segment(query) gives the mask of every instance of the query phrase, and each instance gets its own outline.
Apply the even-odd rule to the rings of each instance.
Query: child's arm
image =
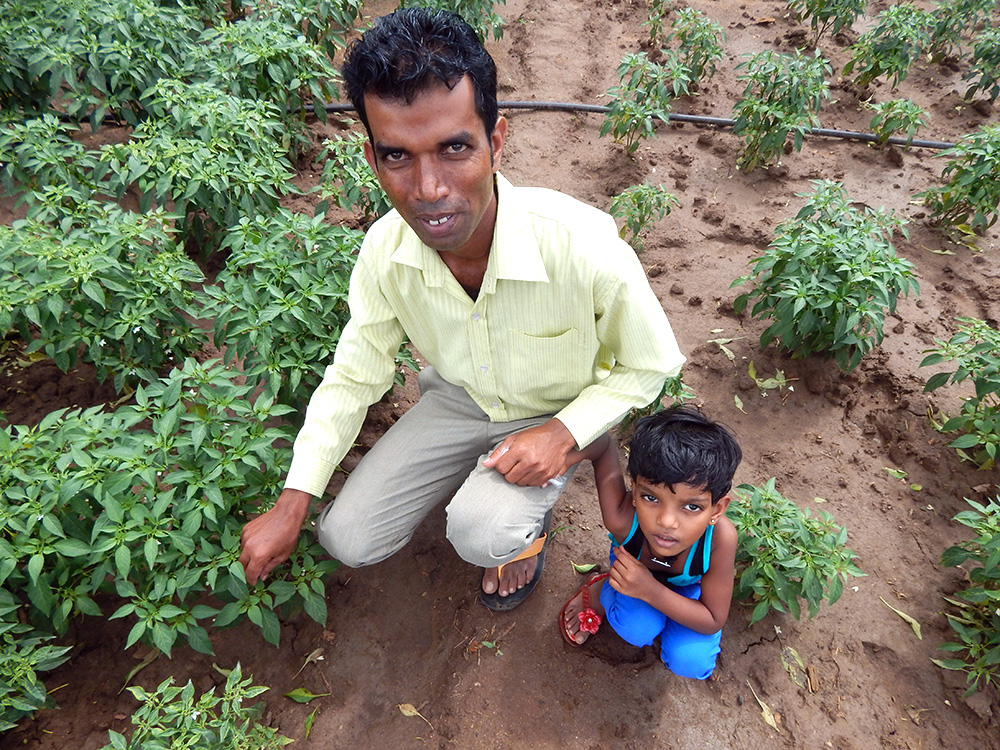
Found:
[[[594,469],[595,481],[604,525],[613,536],[621,542],[631,527],[633,511],[631,504],[631,493],[626,491],[617,444],[609,433],[605,433],[585,448],[570,454],[570,461],[591,460]]]
[[[718,519],[713,536],[709,570],[702,577],[700,598],[696,600],[689,599],[658,582],[647,568],[620,546],[616,551],[617,558],[610,574],[610,585],[621,593],[643,600],[675,621],[699,633],[710,634],[720,630],[728,617],[734,583],[737,534],[735,526],[723,515]]]

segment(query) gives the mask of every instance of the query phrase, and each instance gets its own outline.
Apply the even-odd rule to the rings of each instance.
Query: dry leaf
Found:
[[[737,409],[746,414],[743,403],[738,395],[734,395],[734,403]]]
[[[749,686],[754,697],[761,709],[761,713],[764,721],[776,731],[780,732],[774,715],[769,706],[759,698],[749,680],[747,680],[747,685]]]
[[[308,664],[322,660],[324,651],[322,647],[320,647],[311,652],[306,658],[303,664],[293,676],[293,680]]]
[[[807,665],[807,676],[808,688],[810,693],[816,693],[820,690],[818,673],[813,665]]]
[[[432,724],[410,703],[402,703],[397,706],[400,711],[404,716],[413,717],[418,717],[425,721],[431,729],[433,731],[435,731]]]
[[[890,609],[910,625],[918,639],[922,640],[921,626],[919,622],[909,615],[887,603],[880,595],[880,600]]]
[[[718,339],[709,340],[708,343],[714,343],[718,345],[720,349],[730,361],[735,361],[735,354],[730,349],[725,346],[725,344],[731,343],[734,339],[726,338],[720,338]]]
[[[807,688],[807,676],[806,667],[802,659],[796,650],[790,646],[784,646],[781,651],[780,656],[781,663],[791,679],[799,688]]]
[[[142,653],[142,661],[128,672],[126,679],[119,691],[119,695],[128,686],[133,678],[142,670],[158,658],[161,652],[158,648],[152,648],[144,652],[143,649],[138,649],[135,656],[139,657]]]

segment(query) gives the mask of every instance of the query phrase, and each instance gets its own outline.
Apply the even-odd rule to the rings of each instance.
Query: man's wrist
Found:
[[[274,509],[286,515],[298,516],[302,524],[309,515],[309,509],[314,496],[305,491],[291,488],[285,488],[279,496],[275,504]]]
[[[549,422],[544,425],[548,431],[552,439],[567,453],[575,448],[577,444],[576,439],[563,422],[558,417],[553,417]]]

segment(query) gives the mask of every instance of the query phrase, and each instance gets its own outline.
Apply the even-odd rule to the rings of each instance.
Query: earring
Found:
[[[710,520],[709,524],[711,525],[715,525],[716,521],[716,519],[712,519],[714,520]]]

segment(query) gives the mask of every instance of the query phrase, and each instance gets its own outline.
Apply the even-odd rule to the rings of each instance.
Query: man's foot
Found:
[[[564,606],[560,615],[560,631],[567,642],[577,646],[582,645],[590,636],[596,632],[604,616],[604,611],[600,601],[600,593],[608,574],[594,574]]]
[[[534,577],[537,561],[537,555],[503,565],[499,582],[497,573],[500,568],[489,568],[485,570],[482,582],[482,591],[487,594],[496,594],[501,597],[506,597],[528,584]]]
[[[489,609],[499,612],[512,610],[528,597],[539,581],[544,567],[547,538],[553,512],[549,510],[545,515],[542,525],[543,529],[542,534],[515,559],[496,568],[486,569],[482,581],[479,600]]]

